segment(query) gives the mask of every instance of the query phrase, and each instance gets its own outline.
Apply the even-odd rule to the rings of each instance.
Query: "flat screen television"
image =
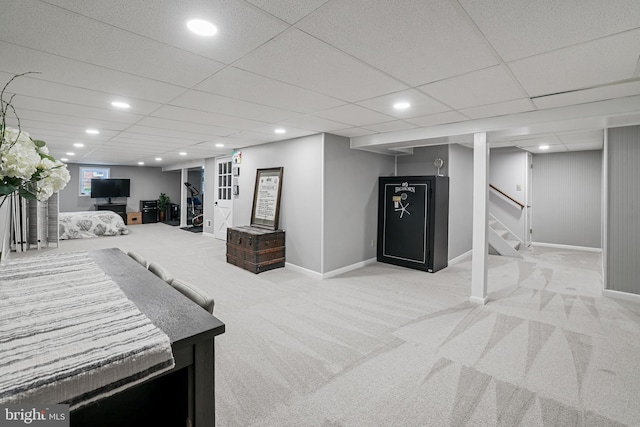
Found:
[[[91,198],[101,198],[122,197],[130,197],[130,179],[91,179]]]

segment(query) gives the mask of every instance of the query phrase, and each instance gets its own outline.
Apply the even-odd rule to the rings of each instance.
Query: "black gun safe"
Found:
[[[449,199],[449,177],[441,176],[400,176],[396,177],[379,177],[378,237],[377,261],[430,272],[435,272],[448,266],[448,221]]]

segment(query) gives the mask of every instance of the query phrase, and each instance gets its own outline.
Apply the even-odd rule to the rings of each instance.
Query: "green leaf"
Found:
[[[19,188],[18,190],[18,194],[22,197],[28,200],[36,200],[36,195],[23,188]]]
[[[41,160],[42,159],[46,159],[44,158],[51,160],[53,162],[55,162],[55,158],[51,156],[46,154],[40,153]]]
[[[12,193],[16,191],[17,189],[17,187],[10,185],[0,184],[0,195],[7,195]]]
[[[31,139],[36,147],[41,148],[45,146],[47,144],[44,141],[40,140]]]

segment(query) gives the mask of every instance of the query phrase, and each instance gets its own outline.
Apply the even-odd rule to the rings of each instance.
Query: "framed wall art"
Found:
[[[257,169],[251,218],[251,226],[259,227],[274,230],[278,229],[280,202],[282,186],[283,167],[275,167],[277,168]]]

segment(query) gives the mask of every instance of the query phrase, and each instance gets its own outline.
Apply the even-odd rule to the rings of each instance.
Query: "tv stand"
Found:
[[[127,222],[126,203],[108,203],[106,204],[96,204],[96,210],[101,211],[106,211],[104,210],[112,211],[116,213],[122,217],[126,226]],[[110,197],[109,200],[110,202]]]

